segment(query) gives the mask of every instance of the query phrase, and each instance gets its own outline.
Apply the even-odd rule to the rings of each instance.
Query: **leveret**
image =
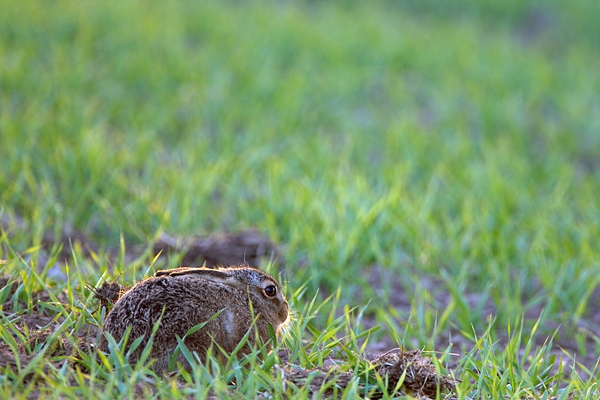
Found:
[[[276,280],[260,270],[245,266],[213,269],[184,267],[168,270],[158,271],[155,276],[142,281],[123,294],[108,314],[103,327],[104,332],[111,334],[117,342],[122,339],[127,328],[131,327],[127,348],[136,339],[143,336],[142,344],[129,356],[131,364],[138,360],[151,335],[154,325],[162,318],[153,340],[151,357],[155,359],[154,370],[158,373],[167,372],[170,359],[177,346],[177,336],[183,338],[192,327],[207,322],[201,329],[185,338],[185,343],[189,350],[197,352],[203,363],[208,349],[213,344],[214,354],[219,354],[218,346],[230,354],[250,330],[248,341],[256,345],[255,329],[262,342],[269,340],[269,323],[278,334],[280,329],[289,319],[289,306]],[[100,350],[107,351],[109,346],[103,335],[99,346]],[[177,359],[187,370],[191,367],[180,353]],[[249,348],[246,344],[239,355],[247,353]]]

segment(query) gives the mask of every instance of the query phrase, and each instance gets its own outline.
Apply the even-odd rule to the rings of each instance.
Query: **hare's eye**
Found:
[[[276,295],[277,294],[277,290],[276,286],[272,285],[269,285],[264,288],[264,291],[267,296],[272,297]]]

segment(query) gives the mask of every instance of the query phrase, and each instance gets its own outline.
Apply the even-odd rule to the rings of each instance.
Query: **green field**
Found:
[[[309,387],[289,385],[278,371],[288,363],[304,369],[321,368],[331,358],[338,360],[340,374],[350,371],[353,379],[336,394],[344,398],[360,398],[386,384],[371,382],[366,357],[398,347],[423,351],[443,373],[461,380],[454,393],[440,393],[438,398],[599,398],[600,304],[600,7],[592,0],[506,1],[337,2],[146,1],[118,2],[1,2],[0,11],[0,248],[0,274],[8,285],[0,289],[0,397],[121,398],[150,395],[169,398],[215,396],[307,398]],[[278,346],[291,354],[286,362],[274,356],[246,360],[252,368],[217,364],[161,380],[144,364],[129,366],[119,350],[94,360],[94,350],[68,354],[55,350],[59,343],[76,343],[85,329],[100,326],[103,317],[90,289],[107,280],[129,285],[178,260],[153,262],[152,252],[128,253],[154,242],[162,232],[183,237],[254,230],[278,245],[279,256],[262,264],[285,281],[287,298],[297,312],[294,323]],[[82,233],[95,247],[91,255],[84,244],[73,244],[73,256],[63,263],[58,243],[73,232]],[[25,322],[37,315],[46,318],[41,326]]]

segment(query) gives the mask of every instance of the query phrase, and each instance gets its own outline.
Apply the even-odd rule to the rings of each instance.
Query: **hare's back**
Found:
[[[107,318],[105,326],[109,332],[121,331],[130,325],[135,332],[151,330],[155,323],[162,317],[161,325],[186,330],[195,325],[207,321],[218,312],[222,310],[243,309],[246,302],[241,291],[226,285],[191,276],[181,276],[179,277],[162,277],[150,278],[133,287],[120,298]]]

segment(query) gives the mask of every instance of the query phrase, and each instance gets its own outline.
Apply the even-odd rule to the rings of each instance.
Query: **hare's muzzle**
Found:
[[[279,311],[279,318],[282,323],[280,324],[285,325],[289,317],[289,306],[287,302],[284,302],[280,308]]]

